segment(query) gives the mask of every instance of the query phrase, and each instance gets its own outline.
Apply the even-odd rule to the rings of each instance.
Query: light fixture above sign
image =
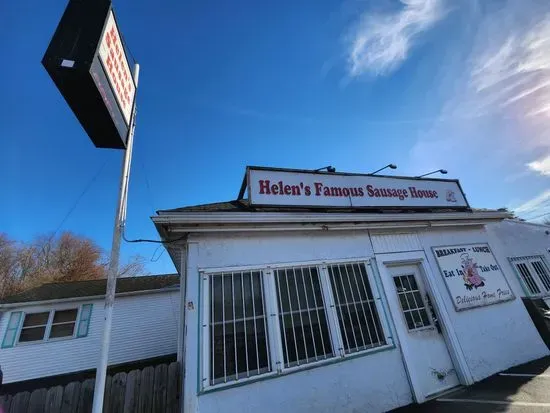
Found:
[[[328,174],[305,170],[255,167],[247,167],[246,179],[249,201],[252,206],[322,207],[327,208],[427,208],[468,209],[469,205],[458,181],[447,179],[418,179],[406,177],[375,176],[362,174],[336,173]]]

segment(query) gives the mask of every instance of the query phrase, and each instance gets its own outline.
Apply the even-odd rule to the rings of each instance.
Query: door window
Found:
[[[425,303],[415,278],[414,274],[409,274],[405,275],[400,275],[393,278],[401,307],[409,331],[419,330],[427,327],[431,327],[431,324]]]

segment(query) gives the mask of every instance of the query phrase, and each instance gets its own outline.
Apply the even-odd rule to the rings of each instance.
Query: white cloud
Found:
[[[465,23],[447,33],[450,38],[460,38],[461,43],[449,48],[449,56],[442,57],[440,65],[448,70],[451,81],[445,84],[438,78],[434,78],[431,88],[446,97],[439,116],[447,121],[436,124],[419,136],[410,153],[411,168],[421,169],[435,158],[444,160],[444,167],[457,170],[460,175],[467,174],[459,160],[467,158],[485,168],[473,168],[479,173],[490,168],[498,168],[512,178],[538,174],[541,178],[550,176],[550,156],[544,157],[550,151],[550,7],[534,0],[506,0],[496,4],[473,0],[468,4],[464,1],[452,16],[463,16]],[[467,120],[460,123],[460,117]]]
[[[542,193],[528,201],[513,209],[515,213],[521,216],[535,212],[539,212],[548,207],[548,202],[550,199],[550,189],[542,192]]]
[[[390,73],[406,60],[417,36],[431,27],[445,15],[442,5],[442,0],[401,0],[402,6],[397,12],[382,14],[364,13],[352,33],[348,51],[349,74],[353,77],[368,73],[376,75],[382,75]]]
[[[550,155],[531,162],[527,164],[528,168],[542,175],[546,176],[550,176]]]

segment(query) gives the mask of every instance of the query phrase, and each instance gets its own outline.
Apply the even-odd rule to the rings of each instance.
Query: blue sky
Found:
[[[414,175],[443,167],[461,182],[472,207],[509,207],[528,220],[550,211],[550,4],[544,1],[419,0],[395,1],[247,1],[157,2],[118,0],[113,4],[127,44],[141,68],[138,96],[138,116],[129,196],[127,236],[131,238],[153,238],[157,236],[149,217],[158,209],[235,199],[247,164],[312,169],[332,164],[340,171],[369,172],[392,161],[399,166],[395,174]],[[0,230],[22,242],[59,228],[88,236],[109,250],[122,151],[95,149],[39,62],[67,3],[24,0],[0,3],[0,49],[3,63],[0,67],[0,170],[3,182],[0,209]],[[168,256],[154,245],[125,243],[122,256],[143,255],[150,273],[174,271]],[[66,220],[62,221],[93,177],[97,176]]]

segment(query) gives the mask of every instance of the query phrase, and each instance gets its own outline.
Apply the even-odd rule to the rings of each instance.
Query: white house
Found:
[[[162,238],[171,241],[168,250],[181,276],[182,323],[178,335],[178,357],[184,369],[182,396],[184,412],[347,412],[358,411],[381,412],[415,402],[421,403],[460,385],[469,385],[512,366],[549,354],[519,297],[523,288],[508,262],[508,255],[499,249],[486,225],[508,218],[507,211],[471,210],[457,181],[326,173],[249,167],[238,200],[162,211],[152,218]]]
[[[11,388],[17,390],[18,384],[30,380],[76,373],[96,369],[101,343],[104,315],[104,299],[106,280],[91,280],[87,281],[49,284],[9,297],[0,303],[0,362],[4,375],[4,384],[12,383]],[[171,355],[177,353],[177,329],[179,314],[179,276],[174,275],[122,278],[118,280],[112,328],[112,336],[109,357],[109,366],[118,365]]]

